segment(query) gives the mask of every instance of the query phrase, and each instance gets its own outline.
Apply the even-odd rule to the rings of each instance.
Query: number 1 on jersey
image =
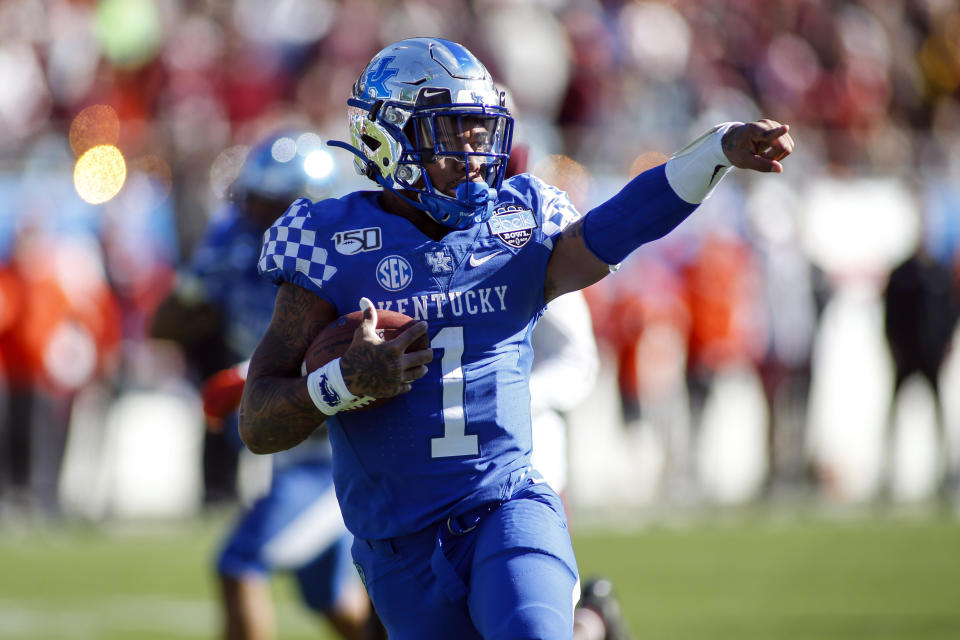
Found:
[[[464,349],[463,327],[445,327],[438,332],[430,342],[431,348],[444,350],[441,362],[442,386],[442,413],[444,425],[444,437],[431,438],[431,458],[475,455],[479,455],[478,435],[465,435],[464,389],[464,380],[461,362]]]

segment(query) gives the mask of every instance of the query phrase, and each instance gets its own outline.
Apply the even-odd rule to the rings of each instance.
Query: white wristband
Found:
[[[328,416],[332,416],[340,411],[351,409],[364,405],[374,399],[368,396],[357,396],[350,392],[343,378],[340,365],[340,358],[336,358],[307,375],[307,386],[309,394],[313,402],[321,412]]]
[[[703,202],[710,194],[714,188],[732,167],[722,148],[722,137],[732,127],[742,124],[738,122],[728,122],[716,126],[676,153],[668,161],[665,168],[666,177],[671,187],[680,198],[687,202],[694,204]]]

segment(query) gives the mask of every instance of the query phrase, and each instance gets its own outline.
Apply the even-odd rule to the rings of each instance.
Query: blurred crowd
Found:
[[[654,424],[676,454],[675,472],[683,477],[712,384],[723,371],[748,370],[760,381],[768,411],[769,476],[788,482],[830,483],[831,471],[809,461],[818,331],[837,291],[861,293],[881,305],[892,269],[912,255],[919,266],[906,286],[914,302],[892,302],[900,334],[910,337],[940,326],[924,363],[904,362],[904,347],[887,346],[897,372],[921,371],[934,386],[955,328],[960,246],[960,8],[954,0],[709,0],[472,0],[289,0],[6,0],[0,4],[0,363],[5,382],[0,409],[0,502],[21,500],[53,514],[57,511],[58,476],[77,396],[94,386],[115,397],[129,389],[200,382],[173,347],[147,339],[146,327],[213,212],[226,197],[250,143],[281,126],[313,130],[325,141],[346,136],[345,100],[359,71],[383,45],[407,36],[441,35],[469,46],[509,91],[518,123],[514,141],[528,154],[528,169],[567,191],[583,212],[716,122],[770,117],[790,124],[799,147],[786,166],[788,179],[773,182],[733,174],[696,216],[668,238],[634,253],[615,275],[587,291],[599,340],[616,373],[624,426]],[[335,196],[364,185],[338,150],[327,193]]]

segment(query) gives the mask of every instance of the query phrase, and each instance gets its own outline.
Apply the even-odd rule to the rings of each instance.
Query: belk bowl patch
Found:
[[[530,210],[513,205],[509,205],[495,211],[487,224],[491,233],[495,235],[502,241],[511,247],[518,248],[522,247],[529,242],[537,225],[534,215]]]

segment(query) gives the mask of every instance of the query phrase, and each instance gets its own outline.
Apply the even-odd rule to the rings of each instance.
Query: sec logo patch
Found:
[[[392,255],[384,258],[379,262],[376,268],[376,277],[379,284],[385,289],[389,291],[400,291],[410,284],[412,277],[412,268],[409,262],[401,256],[396,255]]]

